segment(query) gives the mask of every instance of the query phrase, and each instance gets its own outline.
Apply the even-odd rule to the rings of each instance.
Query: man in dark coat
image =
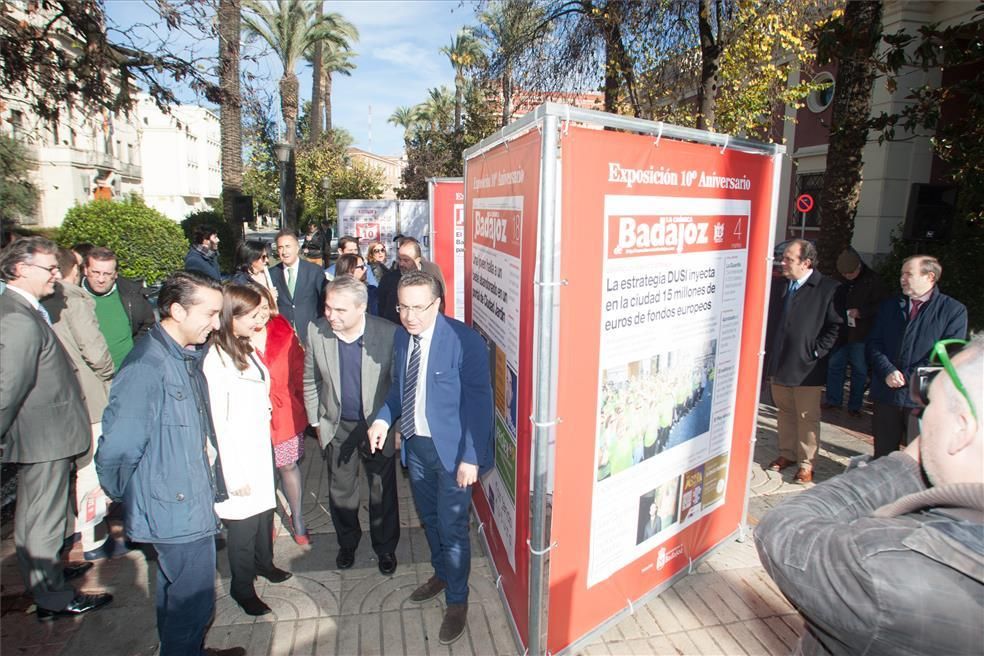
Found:
[[[937,259],[931,256],[916,255],[904,260],[900,280],[902,294],[887,300],[882,304],[867,344],[867,354],[872,367],[871,396],[874,403],[873,433],[875,457],[887,455],[913,439],[918,433],[916,403],[910,398],[909,384],[918,367],[927,366],[932,348],[938,340],[966,338],[968,322],[966,306],[938,290],[942,269]]]
[[[221,275],[217,259],[220,239],[215,228],[209,225],[200,225],[193,230],[191,246],[185,258],[184,265],[185,270],[197,272],[221,282]]]
[[[71,360],[50,325],[50,317],[38,300],[51,294],[61,274],[56,260],[57,245],[40,237],[22,237],[0,252],[0,276],[8,285],[0,298],[0,425],[3,463],[17,463],[17,499],[14,528],[17,563],[37,608],[37,619],[45,620],[61,616],[76,616],[98,608],[112,601],[111,594],[79,594],[66,581],[86,573],[87,565],[62,569],[59,554],[66,532],[72,464],[75,457],[87,452],[91,443],[91,430],[84,397]]]
[[[850,393],[847,412],[852,416],[860,417],[868,373],[865,346],[866,338],[872,327],[880,304],[887,294],[879,276],[865,264],[852,248],[843,252],[837,260],[837,269],[844,281],[839,290],[838,307],[845,319],[845,325],[837,346],[829,357],[826,391],[826,400],[822,408],[840,408],[842,404],[844,382],[847,366],[851,366]]]
[[[778,435],[780,455],[768,466],[771,471],[780,471],[792,465],[800,467],[794,479],[802,484],[812,482],[813,463],[819,444],[821,391],[826,375],[826,357],[835,345],[843,321],[835,305],[838,283],[815,270],[816,248],[810,241],[798,239],[790,242],[782,256],[782,273],[788,285],[774,284],[770,306],[767,342],[767,374],[770,378],[773,399],[778,410]]]
[[[277,252],[281,262],[270,270],[270,275],[277,292],[277,303],[279,312],[291,324],[302,343],[306,343],[307,326],[321,316],[322,312],[326,279],[321,267],[299,257],[300,247],[298,239],[292,231],[281,231],[277,236],[275,241]]]

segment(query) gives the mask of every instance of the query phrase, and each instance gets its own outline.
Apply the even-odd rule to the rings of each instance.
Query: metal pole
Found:
[[[279,229],[283,230],[285,225],[286,213],[286,172],[287,162],[281,162],[280,169],[280,212]]]
[[[559,260],[555,240],[558,219],[556,215],[558,118],[548,115],[543,120],[541,160],[541,189],[539,213],[539,241],[535,306],[538,311],[535,321],[533,353],[539,356],[534,392],[532,441],[533,445],[530,540],[529,618],[528,653],[538,656],[546,651],[548,605],[547,600],[548,591],[550,530],[547,519],[548,511],[548,471],[550,456],[550,438],[555,424],[553,396],[555,389],[552,383],[556,362],[554,344],[554,312],[557,293],[556,266]]]

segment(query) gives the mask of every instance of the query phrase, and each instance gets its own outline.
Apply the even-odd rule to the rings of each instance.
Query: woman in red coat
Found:
[[[304,351],[290,323],[276,312],[276,304],[266,287],[253,283],[251,287],[259,291],[262,297],[260,321],[263,325],[251,336],[251,343],[270,373],[270,392],[272,407],[271,433],[275,464],[280,474],[281,485],[290,509],[293,538],[298,545],[309,545],[309,539],[304,525],[302,506],[303,484],[299,464],[304,452],[304,433],[307,423],[303,394]]]

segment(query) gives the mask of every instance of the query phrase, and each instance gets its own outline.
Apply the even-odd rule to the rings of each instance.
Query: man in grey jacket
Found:
[[[761,561],[786,597],[797,607],[807,624],[797,653],[886,655],[980,653],[984,638],[984,453],[984,338],[980,334],[951,360],[942,341],[933,350],[940,367],[932,381],[918,437],[903,450],[876,460],[861,458],[858,466],[778,506],[764,518],[754,532]]]
[[[65,581],[85,573],[87,566],[62,569],[59,554],[66,532],[72,459],[88,451],[91,441],[89,417],[73,364],[50,326],[50,319],[38,300],[52,293],[56,282],[61,277],[54,243],[39,237],[24,237],[0,251],[0,275],[8,285],[0,300],[0,427],[4,462],[17,464],[17,495],[14,533],[18,566],[37,606],[38,619],[74,616],[99,608],[113,600],[110,594],[79,594]]]
[[[366,418],[374,415],[384,403],[390,387],[393,344],[396,327],[390,322],[367,314],[367,286],[351,276],[340,276],[326,286],[325,315],[312,323],[305,351],[304,389],[305,404],[310,424],[319,428],[319,437],[326,454],[330,478],[329,506],[339,545],[336,564],[339,569],[351,569],[362,532],[359,517],[360,498],[359,469],[365,469],[369,484],[370,540],[378,558],[378,570],[385,575],[392,575],[397,568],[396,549],[400,535],[395,458],[395,431],[391,430],[381,450],[373,453],[368,440]]]

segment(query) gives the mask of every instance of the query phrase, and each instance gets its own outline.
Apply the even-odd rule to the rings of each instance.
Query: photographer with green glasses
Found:
[[[804,617],[807,627],[796,653],[889,655],[910,654],[980,654],[984,605],[984,421],[984,333],[970,340],[940,340],[931,349],[930,366],[919,370],[908,389],[915,402],[925,404],[919,421],[920,433],[905,449],[876,460],[863,456],[854,459],[848,471],[786,501],[765,516],[754,532],[760,559],[780,589]]]

